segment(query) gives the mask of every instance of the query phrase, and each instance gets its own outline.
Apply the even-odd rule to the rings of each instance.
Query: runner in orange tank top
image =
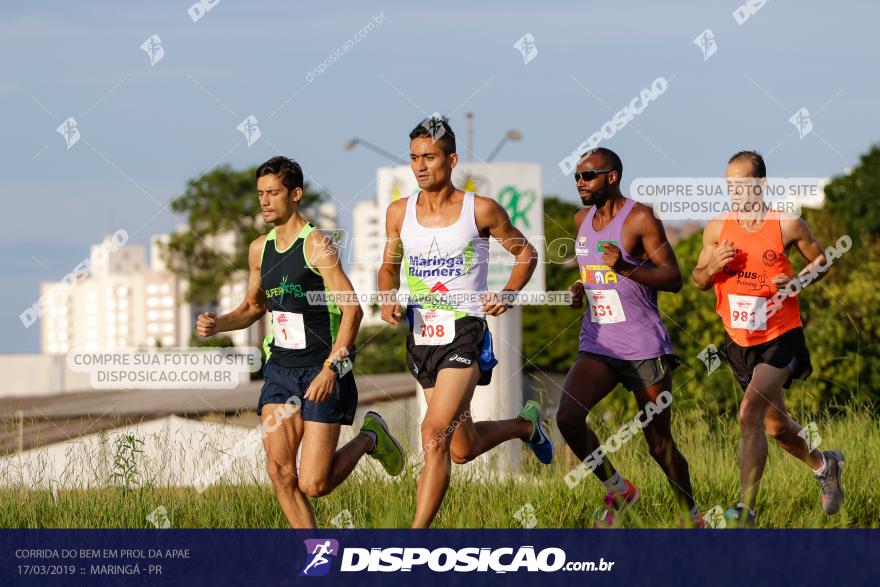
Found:
[[[741,501],[727,512],[727,517],[739,526],[754,526],[758,487],[767,458],[767,434],[773,437],[782,448],[811,467],[821,487],[823,510],[829,514],[837,513],[845,495],[840,482],[845,459],[839,450],[820,452],[800,435],[802,428],[790,416],[785,407],[782,390],[789,387],[792,380],[806,378],[812,370],[796,296],[785,297],[779,305],[773,297],[790,282],[820,266],[819,279],[827,268],[826,256],[804,220],[792,215],[768,210],[762,198],[766,184],[766,168],[762,157],[754,151],[741,151],[730,158],[726,173],[733,211],[709,222],[703,232],[703,247],[691,278],[698,288],[704,290],[714,287],[717,298],[716,308],[728,334],[721,350],[744,392],[739,411],[741,434]],[[793,277],[788,255],[793,246],[809,264],[797,278]]]
[[[720,315],[729,336],[738,345],[746,347],[767,343],[793,329],[802,327],[797,296],[784,298],[781,306],[772,316],[768,316],[767,303],[776,290],[772,277],[778,276],[792,277],[791,262],[784,252],[786,248],[782,236],[782,222],[778,211],[769,210],[762,224],[755,230],[749,230],[740,224],[735,212],[729,213],[721,223],[719,241],[727,243],[735,249],[735,257],[715,276],[714,287],[717,299],[716,312]]]

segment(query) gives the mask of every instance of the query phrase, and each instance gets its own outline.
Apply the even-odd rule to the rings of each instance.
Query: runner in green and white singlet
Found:
[[[295,161],[277,156],[258,167],[256,174],[258,195],[264,221],[274,226],[270,233],[253,240],[248,249],[249,274],[246,298],[238,308],[219,317],[209,311],[198,316],[197,331],[201,337],[249,327],[271,311],[272,329],[265,342],[267,358],[257,412],[261,418],[263,444],[266,452],[267,469],[282,511],[293,528],[313,528],[317,524],[308,497],[324,496],[345,480],[365,453],[377,459],[391,476],[402,472],[404,453],[378,413],[366,412],[360,433],[337,451],[341,425],[351,425],[357,404],[357,391],[351,369],[355,338],[363,314],[352,287],[329,240],[300,214],[299,202],[303,195],[303,171]],[[319,294],[332,294],[339,299],[335,301]],[[297,467],[297,453],[302,449]]]

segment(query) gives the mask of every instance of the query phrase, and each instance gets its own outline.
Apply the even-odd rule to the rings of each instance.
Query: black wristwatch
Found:
[[[341,360],[336,360],[326,359],[323,365],[329,367],[331,371],[335,373],[339,379],[351,371],[353,364],[350,358],[346,357]]]

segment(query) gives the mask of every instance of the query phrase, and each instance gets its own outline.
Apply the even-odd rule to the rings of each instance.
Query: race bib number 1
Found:
[[[606,324],[622,322],[626,320],[623,308],[617,290],[595,290],[585,289],[589,304],[590,319],[593,323]]]
[[[747,329],[751,331],[763,330],[767,330],[767,298],[755,296],[748,296],[729,294],[728,297],[730,312],[730,324],[732,328],[743,329]]]
[[[414,341],[416,345],[444,345],[452,342],[455,335],[455,312],[447,310],[414,308],[413,316],[414,320],[413,329]]]
[[[303,319],[303,315],[298,313],[278,311],[273,311],[272,314],[274,345],[282,348],[291,349],[302,349],[306,348],[306,337]]]

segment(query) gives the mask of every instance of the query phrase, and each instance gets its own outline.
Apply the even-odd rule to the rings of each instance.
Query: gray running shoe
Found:
[[[845,461],[843,454],[838,450],[823,452],[827,465],[825,472],[821,475],[817,474],[816,477],[821,487],[822,497],[822,506],[824,511],[828,514],[836,514],[839,510],[844,500],[844,491],[841,483]]]

